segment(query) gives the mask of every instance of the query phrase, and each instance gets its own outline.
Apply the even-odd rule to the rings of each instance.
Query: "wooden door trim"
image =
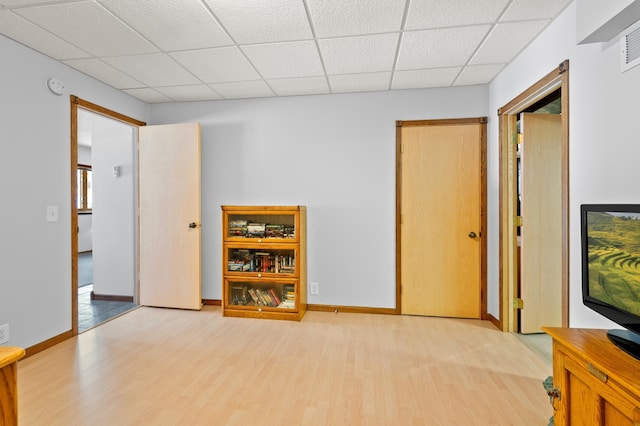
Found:
[[[561,132],[562,148],[561,160],[562,166],[561,183],[562,189],[562,327],[569,327],[569,60],[565,60],[557,67],[498,110],[499,122],[499,281],[499,317],[496,321],[500,329],[512,332],[517,331],[515,322],[516,314],[511,301],[515,292],[517,260],[514,253],[516,245],[514,227],[515,209],[514,190],[515,172],[512,167],[512,139],[514,135],[516,115],[531,105],[557,90],[561,91],[562,128]]]
[[[92,103],[82,99],[74,95],[70,95],[70,152],[71,208],[71,273],[72,327],[71,332],[73,337],[78,334],[78,238],[77,230],[78,226],[77,193],[78,143],[78,109],[79,107],[134,126],[145,126],[146,123]]]
[[[419,126],[444,125],[481,124],[480,158],[481,200],[480,224],[481,246],[481,293],[480,297],[481,305],[480,319],[487,319],[487,148],[487,131],[486,127],[487,117],[478,117],[476,118],[442,119],[426,120],[396,121],[396,301],[395,314],[399,315],[402,313],[401,306],[401,288],[402,284],[401,269],[401,223],[402,201],[402,140],[401,131],[402,127]]]

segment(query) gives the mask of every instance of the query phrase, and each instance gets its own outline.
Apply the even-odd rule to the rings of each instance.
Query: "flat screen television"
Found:
[[[614,344],[627,353],[640,360],[640,204],[586,204],[581,206],[582,296],[585,305],[621,326],[624,330],[614,329],[608,331],[607,335]]]

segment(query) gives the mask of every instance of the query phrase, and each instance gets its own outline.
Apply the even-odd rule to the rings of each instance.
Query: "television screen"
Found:
[[[583,300],[585,305],[625,328],[636,333],[640,333],[640,205],[611,205],[581,205],[582,236]],[[614,334],[621,334],[625,339],[638,340],[640,336],[635,334],[615,332]],[[618,344],[610,334],[611,340]],[[627,345],[634,345],[632,341]]]

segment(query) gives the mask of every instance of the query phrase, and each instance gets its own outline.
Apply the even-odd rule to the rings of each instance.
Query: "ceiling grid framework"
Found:
[[[0,0],[0,30],[1,34],[147,103],[178,102],[411,89],[487,84],[569,5],[573,0],[169,0]]]

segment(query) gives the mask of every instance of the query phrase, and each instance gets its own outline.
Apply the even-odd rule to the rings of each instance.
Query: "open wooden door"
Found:
[[[196,123],[147,126],[139,127],[139,192],[140,234],[139,297],[141,305],[199,310],[202,306],[201,289],[201,253],[200,164],[200,125]]]
[[[483,146],[485,138],[485,124],[481,119],[469,120],[430,120],[422,122],[403,122],[400,130],[401,146],[401,242],[400,246],[401,302],[401,314],[469,318],[481,318],[483,234],[482,210],[483,202]]]
[[[521,213],[522,218],[521,235],[520,285],[520,296],[523,306],[520,312],[520,333],[540,333],[542,326],[562,327],[562,165],[561,114],[539,114],[523,113],[521,117],[522,148],[521,161],[522,166]]]

